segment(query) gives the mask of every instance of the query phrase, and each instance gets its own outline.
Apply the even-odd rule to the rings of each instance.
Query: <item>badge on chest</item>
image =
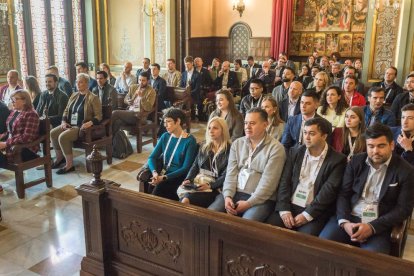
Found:
[[[71,116],[71,124],[72,126],[76,126],[78,122],[78,113],[76,112],[77,113],[73,113]]]

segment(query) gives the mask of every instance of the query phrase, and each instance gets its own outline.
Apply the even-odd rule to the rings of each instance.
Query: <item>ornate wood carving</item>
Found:
[[[295,275],[295,271],[286,265],[280,264],[276,269],[272,268],[269,264],[262,264],[264,263],[255,264],[255,260],[254,257],[249,256],[245,254],[242,254],[236,258],[227,258],[226,270],[229,275],[236,276],[266,276],[289,275]]]
[[[173,262],[176,263],[181,254],[181,241],[175,241],[170,238],[170,234],[161,228],[153,229],[152,227],[140,225],[142,224],[136,220],[132,220],[129,224],[125,225],[121,225],[121,229],[120,234],[122,238],[125,242],[127,246],[136,246],[136,243],[140,245],[141,249],[156,256],[162,253],[165,253],[172,258]]]

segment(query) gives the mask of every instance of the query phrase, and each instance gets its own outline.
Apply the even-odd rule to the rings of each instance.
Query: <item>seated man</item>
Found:
[[[11,95],[16,91],[21,90],[22,88],[18,83],[19,78],[19,74],[17,70],[9,70],[7,74],[7,84],[6,84],[0,88],[0,101],[2,101],[7,105],[9,109],[12,109]]]
[[[58,86],[59,90],[63,91],[68,97],[70,97],[72,93],[72,87],[69,81],[68,80],[64,78],[59,76],[59,70],[57,66],[53,65],[47,69],[46,74],[51,74],[56,75],[56,76],[58,79]]]
[[[343,78],[337,79],[339,80],[335,83],[333,84],[344,90],[345,83],[345,80],[348,76],[353,77],[357,80],[355,85],[356,85],[355,89],[358,93],[363,94],[364,94],[364,86],[362,82],[359,82],[356,76],[356,70],[353,66],[349,66],[344,68],[344,74]]]
[[[151,64],[151,80],[150,80],[152,88],[155,90],[158,96],[158,111],[161,111],[166,108],[170,107],[170,103],[168,100],[166,88],[167,84],[165,80],[159,76],[160,70],[160,65],[156,63],[152,63],[154,64]]]
[[[241,74],[241,85],[243,85],[247,82],[248,78],[247,71],[246,69],[242,67],[242,63],[241,59],[235,59],[234,62],[234,72],[240,72]]]
[[[397,125],[400,125],[401,117],[401,110],[403,106],[410,103],[414,103],[414,73],[408,75],[405,82],[405,88],[407,93],[401,93],[397,95],[392,104],[391,109],[397,120]]]
[[[137,81],[136,77],[132,74],[132,64],[131,62],[127,62],[124,64],[124,68],[120,75],[117,78],[114,87],[120,95],[121,94],[127,94],[131,85],[136,83]]]
[[[181,71],[180,73],[177,69],[176,71],[176,63],[175,59],[169,58],[171,59],[167,59],[167,72],[165,72],[162,76],[162,78],[166,80],[168,86],[176,87],[179,86],[181,79]]]
[[[375,83],[371,86],[376,87],[381,87],[385,89],[385,100],[386,104],[390,105],[394,102],[395,97],[403,92],[403,88],[396,83],[395,80],[397,76],[398,71],[396,67],[392,66],[388,68],[387,68],[384,75],[384,81]]]
[[[347,161],[345,155],[337,152],[327,144],[326,139],[331,134],[332,128],[330,123],[325,119],[320,117],[316,117],[305,122],[304,129],[304,145],[297,148],[291,148],[283,171],[278,190],[275,212],[269,217],[267,222],[277,226],[296,230],[300,232],[318,236],[321,231],[330,217],[334,214],[336,198],[340,186]]]
[[[315,76],[321,71],[319,67],[320,66],[314,65],[311,69],[311,77],[304,80],[303,85],[304,89],[306,89],[311,86],[314,81]]]
[[[303,128],[306,121],[312,118],[320,116],[316,112],[319,102],[317,93],[312,91],[305,91],[302,95],[300,99],[300,106],[301,114],[299,114],[289,118],[285,127],[281,142],[288,151],[292,147],[303,144]]]
[[[331,83],[335,83],[339,81],[343,76],[342,77],[341,67],[340,63],[334,63],[331,67],[331,71],[329,75],[330,79],[331,79]]]
[[[263,85],[266,89],[265,88],[265,93],[269,93],[272,91],[267,91],[267,87],[269,87],[272,89],[275,82],[276,73],[272,70],[270,70],[270,64],[266,61],[264,61],[262,65],[262,68],[256,71],[255,78],[257,78],[263,81]]]
[[[50,120],[50,124],[54,127],[52,128],[59,126],[61,123],[63,114],[67,105],[69,99],[67,95],[62,91],[58,87],[58,79],[56,75],[52,74],[48,74],[45,78],[47,90],[41,93],[39,103],[36,110],[39,116],[43,116],[47,115]]]
[[[153,110],[156,94],[155,90],[149,85],[148,75],[146,73],[142,73],[139,77],[139,84],[132,84],[127,95],[125,98],[125,102],[128,106],[127,110],[117,110],[113,111],[112,116],[112,132],[114,136],[120,129],[124,125],[135,125],[137,122],[137,115],[144,120]]]
[[[274,88],[272,92],[272,95],[279,104],[283,99],[284,99],[288,97],[288,90],[290,86],[290,85],[295,78],[295,72],[289,67],[288,67],[284,69],[282,76],[282,83]]]
[[[377,122],[387,125],[391,127],[396,125],[396,120],[394,114],[390,111],[384,108],[385,98],[385,92],[384,88],[380,87],[371,87],[368,92],[369,105],[364,107],[365,119],[365,124],[367,127]]]
[[[218,74],[217,78],[216,78],[213,83],[215,91],[223,88],[226,89],[230,89],[233,91],[240,88],[240,85],[238,81],[237,75],[234,71],[230,71],[230,62],[228,61],[223,61],[221,69],[218,73]]]
[[[359,93],[356,89],[356,87],[358,83],[358,81],[355,76],[346,76],[343,83],[343,89],[342,87],[344,93],[345,99],[350,107],[355,106],[359,106],[363,107],[366,105],[366,101],[364,96]]]
[[[77,75],[81,73],[85,73],[85,74],[89,75],[89,68],[87,63],[85,62],[79,62],[75,64]],[[91,77],[89,77],[89,81],[88,86],[89,91],[92,91],[94,87],[98,86],[97,85],[97,81]],[[73,87],[73,91],[77,92],[78,90],[77,86],[76,85],[76,80],[75,83],[72,87]]]
[[[286,69],[287,58],[283,56],[280,56],[275,67],[274,68],[275,74],[274,85],[277,86],[281,84],[282,84],[282,80],[283,76],[282,75],[284,71],[285,67]]]
[[[281,52],[279,55],[279,59],[281,59],[283,57],[286,61],[286,67],[288,67],[292,69],[294,70],[292,71],[296,71],[296,67],[294,62],[288,59],[287,54],[286,52]]]
[[[401,223],[412,214],[414,203],[414,171],[410,165],[399,156],[393,153],[394,144],[393,135],[389,127],[378,123],[367,128],[365,135],[367,147],[367,153],[361,153],[353,156],[347,166],[340,191],[337,200],[336,216],[332,217],[322,231],[319,237],[336,241],[359,246],[364,249],[386,254],[390,254],[390,235],[393,227]]]
[[[329,60],[327,56],[322,56],[320,59],[319,66],[321,70],[321,71],[325,71],[328,75],[330,72]]]
[[[248,78],[249,79],[253,78],[255,76],[256,72],[260,67],[260,65],[256,64],[254,60],[253,56],[248,56],[247,60],[247,64],[243,67],[247,70]]]
[[[137,83],[139,78],[139,76],[142,74],[140,73],[145,73],[147,76],[149,80],[151,74],[150,67],[151,62],[149,58],[143,58],[142,61],[142,65],[143,67],[137,70],[135,79]]]
[[[290,85],[288,92],[288,97],[283,100],[279,103],[279,114],[281,118],[284,122],[287,122],[290,117],[300,114],[300,98],[302,94],[303,90],[302,84],[301,83],[297,81],[293,81]]]
[[[200,85],[201,89],[208,90],[209,90],[212,83],[211,75],[207,69],[203,67],[203,61],[200,57],[196,57],[194,60],[194,65],[195,69],[200,75]]]
[[[114,87],[109,83],[108,78],[108,73],[105,71],[99,71],[96,73],[97,83],[98,81],[98,86],[93,89],[92,92],[93,93],[98,96],[101,102],[102,106],[112,105],[112,110],[114,110],[118,109],[118,102],[117,96],[118,94]]]
[[[240,103],[240,111],[243,115],[244,118],[248,110],[254,107],[261,107],[261,103],[263,98],[263,82],[259,79],[252,79],[250,83],[250,94],[249,94],[244,97],[243,98]]]
[[[394,135],[394,141],[395,145],[394,152],[399,155],[405,160],[414,166],[414,108],[414,104],[407,104],[401,110],[402,114],[401,119],[401,127],[396,127],[392,128]]]
[[[237,216],[241,216],[246,219],[258,221],[264,221],[274,209],[276,195],[276,191],[285,161],[286,157],[283,148],[279,142],[266,133],[266,128],[268,124],[267,113],[258,106],[249,110],[246,116],[244,124],[246,136],[238,139],[233,142],[231,147],[225,180],[223,186],[223,192],[217,196],[215,200],[209,207],[209,209],[222,212]]]
[[[192,116],[193,118],[201,116],[202,107],[202,99],[200,89],[201,83],[200,79],[200,75],[197,70],[194,69],[193,58],[192,56],[188,56],[184,58],[186,70],[182,74],[181,82],[179,86],[183,88],[190,88],[190,92],[195,108],[192,108]]]

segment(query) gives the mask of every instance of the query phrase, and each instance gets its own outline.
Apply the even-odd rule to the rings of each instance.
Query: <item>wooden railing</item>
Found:
[[[79,186],[77,190],[82,197],[86,240],[86,254],[81,265],[81,275],[302,275],[414,275],[414,263],[388,256],[365,251],[354,247],[320,239],[315,237],[227,215],[145,194],[124,189],[114,182],[100,180],[100,172],[102,168],[92,156],[92,168],[96,178],[90,183]]]

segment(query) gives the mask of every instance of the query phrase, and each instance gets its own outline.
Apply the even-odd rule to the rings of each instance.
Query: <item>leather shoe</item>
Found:
[[[56,159],[52,164],[52,168],[51,166],[52,169],[57,169],[62,165],[66,163],[66,159],[64,157],[60,162],[56,163]]]
[[[60,175],[75,171],[75,167],[73,165],[71,168],[67,169],[65,169],[65,167],[62,168],[57,171],[57,172],[55,173]]]

